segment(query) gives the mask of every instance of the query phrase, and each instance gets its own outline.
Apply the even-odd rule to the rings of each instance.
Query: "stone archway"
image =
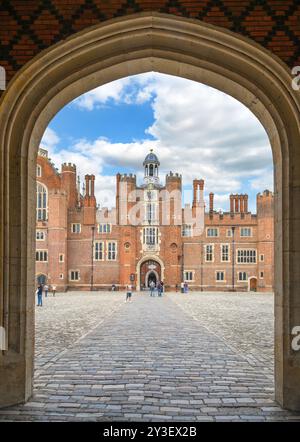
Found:
[[[52,117],[67,103],[79,95],[97,86],[128,75],[151,71],[180,76],[207,84],[233,96],[246,105],[259,119],[267,131],[273,151],[275,182],[275,326],[275,384],[276,398],[285,408],[300,409],[300,353],[291,348],[292,330],[300,324],[299,280],[300,246],[300,117],[300,97],[291,87],[292,76],[287,67],[273,55],[252,41],[226,30],[197,21],[158,13],[142,13],[108,21],[78,33],[42,52],[19,71],[2,97],[0,104],[0,320],[6,332],[8,350],[0,354],[0,406],[26,401],[32,393],[34,325],[34,280],[35,174],[37,149],[43,133]]]
[[[149,271],[156,270],[157,270],[157,275],[158,279],[164,281],[165,266],[164,265],[163,261],[156,255],[149,255],[142,257],[138,263],[137,264],[136,270],[137,280],[137,290],[142,290],[146,282],[146,276]],[[155,269],[151,268],[152,263],[153,264],[158,267]],[[150,269],[149,267],[148,269],[148,264],[150,264]]]
[[[36,283],[41,284],[45,284],[47,281],[47,275],[42,273],[40,273],[36,275]]]
[[[149,286],[149,279],[151,275],[155,277],[150,279],[155,279],[155,283],[156,283],[161,280],[161,267],[160,263],[156,260],[155,259],[151,259],[149,260],[144,260],[140,266],[140,279],[139,277],[140,285],[140,289],[148,288]]]

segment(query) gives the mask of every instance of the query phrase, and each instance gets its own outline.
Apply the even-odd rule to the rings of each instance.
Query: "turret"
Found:
[[[66,191],[67,195],[67,204],[68,208],[72,208],[75,207],[78,199],[77,191],[76,172],[76,167],[74,164],[68,163],[69,164],[66,163],[62,164],[61,174],[62,180],[62,189]]]

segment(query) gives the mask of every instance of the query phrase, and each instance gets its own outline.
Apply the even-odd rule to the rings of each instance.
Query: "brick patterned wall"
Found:
[[[1,43],[0,60],[0,65],[6,69],[8,82],[22,66],[42,50],[63,39],[85,28],[115,17],[146,11],[154,11],[197,19],[226,28],[254,40],[278,56],[291,67],[300,64],[300,0],[159,0],[11,0],[3,0],[0,4],[0,39]]]

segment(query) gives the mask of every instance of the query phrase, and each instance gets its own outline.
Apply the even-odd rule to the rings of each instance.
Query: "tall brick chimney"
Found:
[[[204,200],[204,181],[203,179],[197,180],[193,180],[193,202],[192,207],[194,208],[199,206]]]
[[[234,196],[232,193],[230,196],[230,212],[233,213],[234,211]]]
[[[214,207],[214,193],[211,192],[209,195],[209,212],[212,213],[213,213]]]
[[[244,196],[244,212],[246,212],[247,214],[248,210],[248,196],[246,193]]]
[[[96,199],[94,195],[94,186],[95,176],[93,175],[85,175],[86,190],[83,202],[83,223],[87,225],[94,225],[96,221]]]

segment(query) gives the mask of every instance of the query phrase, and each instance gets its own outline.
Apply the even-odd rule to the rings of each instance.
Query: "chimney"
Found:
[[[244,211],[244,195],[239,195],[239,196],[240,212],[243,213]]]
[[[91,180],[91,197],[92,197],[96,196],[94,194],[95,180],[95,176],[93,175],[92,174],[90,178]]]
[[[212,213],[213,213],[214,207],[214,193],[211,192],[209,195],[209,212]]]
[[[248,196],[246,193],[244,196],[244,210],[247,214],[248,210]]]
[[[237,194],[234,196],[235,202],[235,212],[238,213],[239,211],[239,197]]]
[[[89,175],[85,175],[85,197],[89,197],[90,195],[90,190],[89,181],[90,177]]]
[[[195,207],[199,206],[201,204],[199,203],[204,203],[204,180],[202,179],[198,180],[193,180],[193,202],[192,206]]]
[[[234,197],[232,193],[230,196],[230,212],[233,213],[234,211]]]

